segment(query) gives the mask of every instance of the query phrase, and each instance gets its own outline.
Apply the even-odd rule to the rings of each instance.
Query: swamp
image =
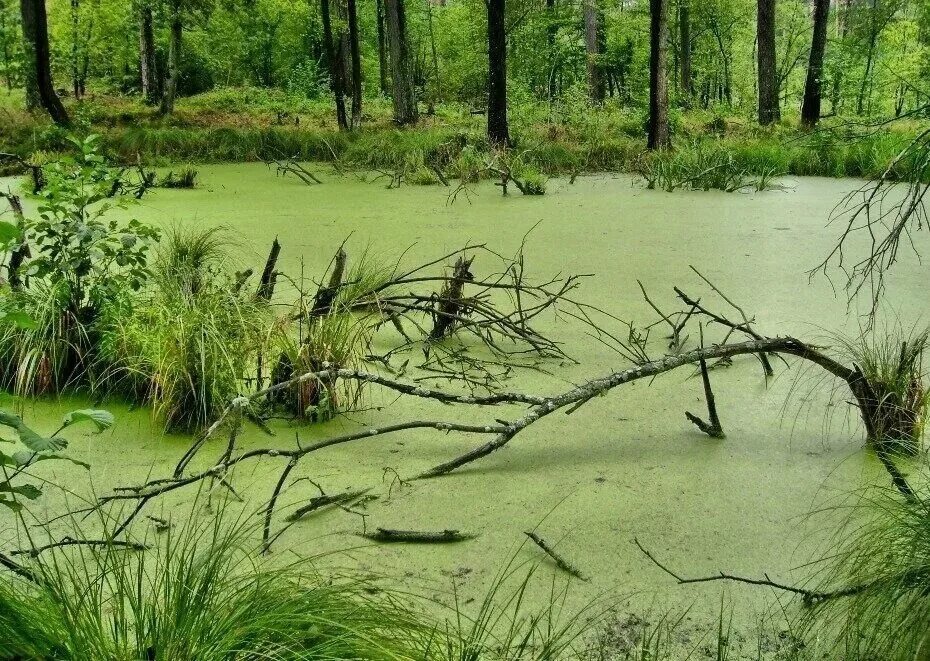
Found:
[[[137,0],[0,0],[0,228],[0,660],[368,659],[490,661],[930,659],[930,489],[924,431],[930,394],[924,353],[930,345],[925,194],[930,184],[930,133],[926,62],[930,7],[921,0],[806,0],[436,1]]]

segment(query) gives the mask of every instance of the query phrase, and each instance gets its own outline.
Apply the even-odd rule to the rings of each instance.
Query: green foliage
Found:
[[[888,449],[899,449],[915,455],[924,431],[930,400],[925,384],[926,376],[922,359],[930,345],[930,329],[905,331],[898,326],[879,332],[867,330],[855,338],[838,337],[838,344],[848,362],[858,366],[874,394],[874,405],[875,442]]]
[[[86,409],[66,414],[59,428],[48,437],[36,432],[23,421],[21,417],[7,410],[0,409],[0,427],[11,429],[17,434],[15,439],[0,438],[0,443],[13,445],[19,448],[10,452],[0,451],[0,506],[20,513],[24,506],[22,499],[33,501],[41,496],[44,482],[35,479],[28,469],[37,463],[52,460],[66,460],[86,468],[87,464],[58,454],[67,447],[67,441],[57,435],[74,424],[88,421],[92,422],[100,432],[113,425],[113,416],[107,411]],[[22,482],[23,477],[32,478],[33,482]],[[2,620],[2,606],[0,606],[0,620]],[[0,634],[0,640],[5,639]]]
[[[146,280],[148,248],[158,235],[155,230],[135,220],[122,226],[115,221],[104,222],[102,218],[115,206],[126,206],[128,198],[120,194],[125,183],[122,172],[111,168],[102,155],[99,136],[91,135],[84,139],[70,138],[76,152],[75,156],[67,155],[42,167],[47,182],[39,193],[38,218],[28,219],[24,228],[25,239],[34,251],[27,266],[30,277],[66,286],[70,296],[69,307],[76,312],[98,308],[102,301],[123,287],[138,290]]]
[[[191,189],[196,187],[199,171],[191,166],[185,166],[179,170],[177,174],[172,170],[168,172],[165,176],[158,180],[156,185],[161,188],[178,189]]]
[[[100,337],[100,368],[109,387],[152,406],[154,414],[163,418],[168,429],[192,429],[209,422],[242,390],[243,381],[254,365],[255,356],[264,344],[271,322],[264,306],[249,293],[236,288],[235,275],[225,268],[228,260],[218,229],[198,231],[176,229],[167,235],[152,269],[153,275],[140,295],[131,301],[114,301],[104,309]]]
[[[805,638],[812,640],[819,638],[830,643],[842,658],[903,660],[923,658],[930,630],[930,601],[926,598],[930,582],[930,510],[924,495],[910,501],[901,498],[897,491],[865,494],[848,525],[836,535],[836,543],[819,568],[813,587],[821,591],[851,588],[851,594],[845,597],[822,600],[813,605],[804,618]]]
[[[642,156],[637,172],[645,181],[649,189],[657,188],[670,192],[678,188],[697,190],[717,190],[732,192],[749,189],[760,191],[773,186],[773,181],[780,173],[773,168],[764,166],[756,172],[727,150],[696,145],[690,149],[648,154]]]
[[[248,541],[248,527],[242,523],[226,524],[221,516],[215,523],[197,527],[192,523],[159,539],[155,550],[134,554],[115,546],[72,553],[57,552],[38,566],[41,580],[37,585],[7,577],[0,578],[0,640],[4,641],[3,654],[15,658],[55,658],[69,661],[162,658],[184,661],[218,661],[234,658],[266,658],[302,660],[361,659],[400,661],[418,659],[422,626],[398,600],[372,594],[370,581],[337,576],[322,577],[300,564],[274,568],[261,560]]]
[[[91,383],[93,336],[101,307],[124,293],[140,289],[148,277],[147,260],[150,245],[157,240],[158,232],[134,219],[125,224],[103,219],[114,206],[124,207],[129,201],[123,172],[109,167],[101,153],[100,139],[93,135],[83,139],[68,137],[75,153],[62,155],[43,166],[44,185],[38,193],[37,216],[24,218],[20,238],[30,251],[17,272],[25,284],[0,300],[0,354],[5,359],[0,371],[1,384],[23,396],[55,392],[68,384]],[[24,326],[20,321],[23,313],[31,320]]]

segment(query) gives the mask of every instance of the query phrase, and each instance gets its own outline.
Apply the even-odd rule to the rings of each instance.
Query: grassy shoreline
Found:
[[[148,164],[246,162],[288,157],[303,161],[337,162],[347,168],[415,171],[438,167],[454,177],[490,151],[484,132],[484,118],[463,106],[447,105],[424,117],[416,126],[403,129],[393,127],[389,102],[381,98],[368,100],[362,129],[352,132],[339,132],[333,121],[328,102],[302,100],[266,90],[224,89],[180,100],[176,116],[165,119],[156,116],[155,110],[130,97],[97,96],[72,107],[78,131],[99,134],[107,151],[119,162]],[[687,159],[702,153],[722,154],[746,173],[878,179],[912,138],[919,126],[907,121],[875,130],[833,117],[818,132],[802,132],[793,118],[768,128],[758,127],[751,119],[695,110],[673,113],[674,152],[660,158]],[[511,109],[514,149],[526,166],[548,176],[597,172],[637,172],[656,158],[645,151],[644,115],[641,111],[608,104],[600,108],[523,104]],[[15,96],[8,96],[0,105],[8,120],[0,126],[0,149],[27,159],[63,150],[66,132],[50,124],[46,118],[24,112]],[[908,178],[908,163],[900,163],[890,175],[894,178]],[[412,183],[439,183],[423,173]]]

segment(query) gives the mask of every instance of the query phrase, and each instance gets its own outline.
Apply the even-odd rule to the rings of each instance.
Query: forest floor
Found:
[[[444,104],[425,114],[415,126],[398,130],[392,123],[390,100],[379,98],[365,99],[362,128],[352,132],[338,131],[330,99],[308,100],[275,90],[250,88],[225,88],[178,100],[175,115],[165,118],[135,97],[90,93],[82,102],[67,101],[78,131],[101,134],[113,155],[127,164],[142,161],[147,164],[243,162],[287,158],[308,161],[335,161],[347,168],[432,171],[436,166],[454,178],[473,160],[489,152],[482,111],[459,104]],[[721,153],[749,174],[878,178],[920,127],[916,121],[900,120],[889,124],[849,118],[826,118],[815,132],[801,131],[796,117],[788,116],[775,126],[759,127],[751,116],[700,110],[672,109],[671,118],[676,153]],[[546,175],[639,171],[645,158],[645,112],[610,100],[597,110],[581,102],[515,102],[509,111],[514,150],[525,166]],[[66,132],[52,125],[46,117],[25,112],[20,93],[0,94],[0,150],[40,159],[63,148]],[[418,183],[438,183],[435,177],[417,176]]]

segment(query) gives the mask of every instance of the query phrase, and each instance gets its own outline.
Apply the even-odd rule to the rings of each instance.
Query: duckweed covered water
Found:
[[[678,586],[636,550],[633,537],[682,574],[705,575],[722,569],[746,575],[800,582],[809,570],[795,570],[826,546],[842,511],[811,515],[818,508],[847,501],[853,492],[886,479],[878,462],[862,449],[863,435],[844,400],[831,406],[830,385],[816,373],[776,364],[777,377],[765,383],[756,360],[743,358],[713,375],[726,440],[710,440],[685,421],[684,411],[705,412],[700,382],[689,368],[620,388],[569,416],[551,416],[496,453],[450,476],[406,485],[395,481],[463,452],[480,441],[473,438],[417,431],[338,446],[307,458],[294,477],[310,477],[330,492],[374,484],[382,497],[367,506],[365,519],[336,509],[292,526],[276,544],[277,554],[317,555],[340,550],[322,561],[400,578],[406,587],[449,603],[453,580],[462,604],[479,599],[501,566],[515,553],[518,560],[545,559],[522,535],[533,527],[593,580],[573,586],[571,603],[620,594],[620,609],[661,612],[690,605],[696,621],[713,618],[723,591],[741,623],[750,624],[777,604],[769,589],[719,584]],[[382,183],[333,176],[317,187],[278,177],[263,165],[203,166],[199,190],[156,191],[130,213],[161,225],[226,225],[244,264],[259,268],[275,235],[283,246],[280,269],[321,277],[336,248],[347,236],[350,256],[369,250],[413,264],[469,244],[484,243],[509,255],[526,239],[527,274],[592,273],[578,297],[623,318],[641,322],[652,319],[635,281],[640,278],[658,304],[673,308],[672,284],[704,293],[689,265],[694,265],[754,314],[761,332],[825,340],[830,332],[856,331],[859,321],[827,281],[805,273],[826,255],[839,228],[825,226],[830,210],[857,181],[800,179],[786,190],[751,194],[646,191],[622,175],[550,181],[546,197],[503,197],[488,183],[450,205],[446,187],[385,188]],[[169,473],[191,438],[164,435],[148,413],[105,402],[119,423],[103,435],[72,433],[71,455],[89,462],[95,492]],[[518,375],[509,387],[543,394],[561,391],[577,381],[626,366],[625,361],[593,340],[582,325],[564,317],[545,322],[579,364],[549,365],[551,373]],[[386,394],[372,393],[368,410],[328,424],[326,431],[382,422],[468,415],[423,402],[397,402]],[[364,525],[411,529],[459,529],[480,535],[472,542],[439,546],[372,546],[356,535]],[[890,282],[888,302],[906,326],[927,313],[926,270],[907,257]],[[39,504],[52,515],[90,495],[78,468],[50,464],[48,470],[74,488],[68,497],[49,493]],[[258,507],[272,487],[275,463],[241,467],[234,479]],[[274,440],[253,429],[242,438],[243,446],[285,445],[321,434],[322,428],[296,428],[279,421]],[[29,404],[27,413],[39,428],[54,427],[60,414],[87,402],[69,400]],[[282,505],[295,504],[317,493],[306,480],[282,495]],[[175,497],[151,504],[151,515],[185,516]],[[480,421],[507,416],[508,411],[491,409]],[[203,452],[204,467],[225,441]],[[541,589],[533,598],[544,604],[549,594]]]

